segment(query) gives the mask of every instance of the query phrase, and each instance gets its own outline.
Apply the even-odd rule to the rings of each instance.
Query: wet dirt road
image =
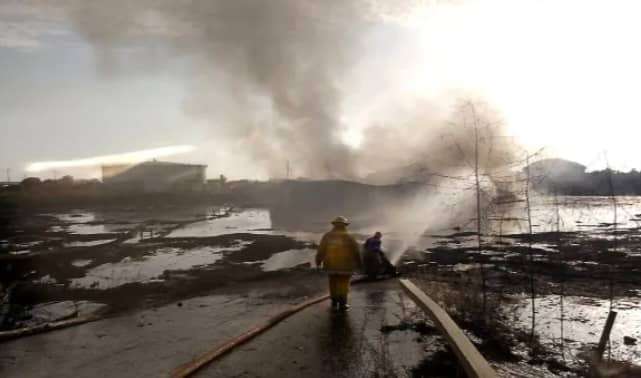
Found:
[[[6,342],[0,344],[0,377],[156,377],[167,376],[171,370],[211,348],[239,334],[292,304],[300,302],[322,290],[321,282],[323,277],[308,277],[309,292],[284,284],[273,284],[262,287],[240,287],[235,291],[189,299],[159,307],[122,315],[95,322]]]
[[[411,370],[432,353],[442,350],[443,343],[439,335],[431,329],[422,333],[401,324],[413,324],[422,315],[409,298],[403,295],[396,279],[372,283],[365,283],[353,286],[350,300],[352,307],[347,314],[331,313],[328,300],[312,306],[287,319],[270,330],[199,372],[196,377],[283,377],[288,376],[329,377],[411,376]]]
[[[293,303],[301,302],[305,298],[279,297],[280,292],[255,290],[244,295],[216,295],[195,298],[157,308],[4,343],[0,347],[0,377],[91,377],[95,376],[142,377],[166,376],[175,368],[259,323]],[[423,359],[427,349],[438,349],[439,337],[434,334],[423,334],[397,326],[405,320],[414,319],[417,311],[410,300],[400,295],[396,280],[353,286],[352,310],[344,315],[331,314],[327,300],[295,315],[201,371],[197,376],[247,376],[274,377],[307,375],[312,376],[369,376],[375,372],[391,375],[403,375]]]
[[[465,375],[453,353],[447,348],[445,340],[434,326],[432,322],[402,291],[396,279],[354,285],[350,294],[351,308],[347,314],[335,314],[330,309],[328,300],[312,306],[291,317],[198,372],[195,377],[307,377],[452,377]],[[499,377],[558,377],[543,366],[534,366],[517,361],[488,359]]]

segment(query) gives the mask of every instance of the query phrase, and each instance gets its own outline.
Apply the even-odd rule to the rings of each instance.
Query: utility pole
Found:
[[[526,173],[525,196],[528,228],[528,244],[529,266],[529,275],[531,298],[531,308],[532,312],[531,333],[530,338],[532,343],[534,341],[536,313],[535,302],[536,297],[534,275],[532,241],[533,235],[533,231],[531,214],[530,191],[531,176],[530,165],[530,155],[526,150],[526,165],[525,169]]]
[[[290,179],[290,175],[291,171],[290,162],[288,159],[286,162],[286,178],[289,179]]]
[[[10,173],[11,169],[9,168],[8,168],[6,170],[6,177],[7,183],[8,185],[11,181],[11,177]]]
[[[560,298],[560,338],[561,356],[565,362],[564,343],[564,305],[565,283],[565,263],[564,252],[561,245],[560,226],[560,216],[558,196],[558,187],[556,183],[554,185],[554,203],[556,215],[556,242],[561,262]]]

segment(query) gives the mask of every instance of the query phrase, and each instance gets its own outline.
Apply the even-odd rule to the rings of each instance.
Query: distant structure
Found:
[[[586,185],[591,186],[589,176],[586,172],[586,166],[580,164],[572,161],[561,159],[554,158],[550,159],[544,159],[534,162],[529,165],[529,170],[530,178],[533,188],[540,191],[552,193],[556,192],[560,194],[577,194],[585,189],[580,189]],[[527,174],[527,167],[523,169],[523,173]]]
[[[363,182],[374,185],[391,185],[411,183],[424,183],[429,181],[432,174],[428,166],[424,162],[420,162],[402,166],[373,172],[364,177]]]
[[[206,165],[197,165],[155,161],[155,160],[132,165],[108,165],[102,166],[102,181],[107,189],[117,191],[128,191],[150,193],[196,191],[204,190],[206,178]]]
[[[529,167],[531,176],[549,180],[561,180],[571,182],[582,180],[586,172],[586,166],[572,161],[555,158],[550,159],[544,159],[531,163]]]

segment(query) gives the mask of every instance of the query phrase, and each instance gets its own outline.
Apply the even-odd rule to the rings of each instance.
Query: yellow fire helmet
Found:
[[[337,216],[331,223],[332,224],[338,224],[349,225],[349,222],[346,217],[341,216]]]

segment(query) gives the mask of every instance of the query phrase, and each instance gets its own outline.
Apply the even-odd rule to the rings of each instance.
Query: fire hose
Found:
[[[189,377],[205,366],[249,341],[264,332],[268,330],[287,318],[301,311],[306,308],[323,301],[329,299],[329,294],[324,294],[290,307],[273,316],[264,323],[251,328],[247,331],[208,351],[175,369],[171,374],[171,378],[184,378]],[[352,281],[351,285],[356,284],[366,281],[361,278]]]
[[[171,375],[172,378],[179,378],[191,376],[206,365],[230,352],[235,348],[245,343],[294,314],[310,306],[323,301],[329,298],[329,294],[324,294],[288,308],[272,317],[262,324],[252,328],[240,335],[204,353],[190,362],[182,365],[173,371]]]

